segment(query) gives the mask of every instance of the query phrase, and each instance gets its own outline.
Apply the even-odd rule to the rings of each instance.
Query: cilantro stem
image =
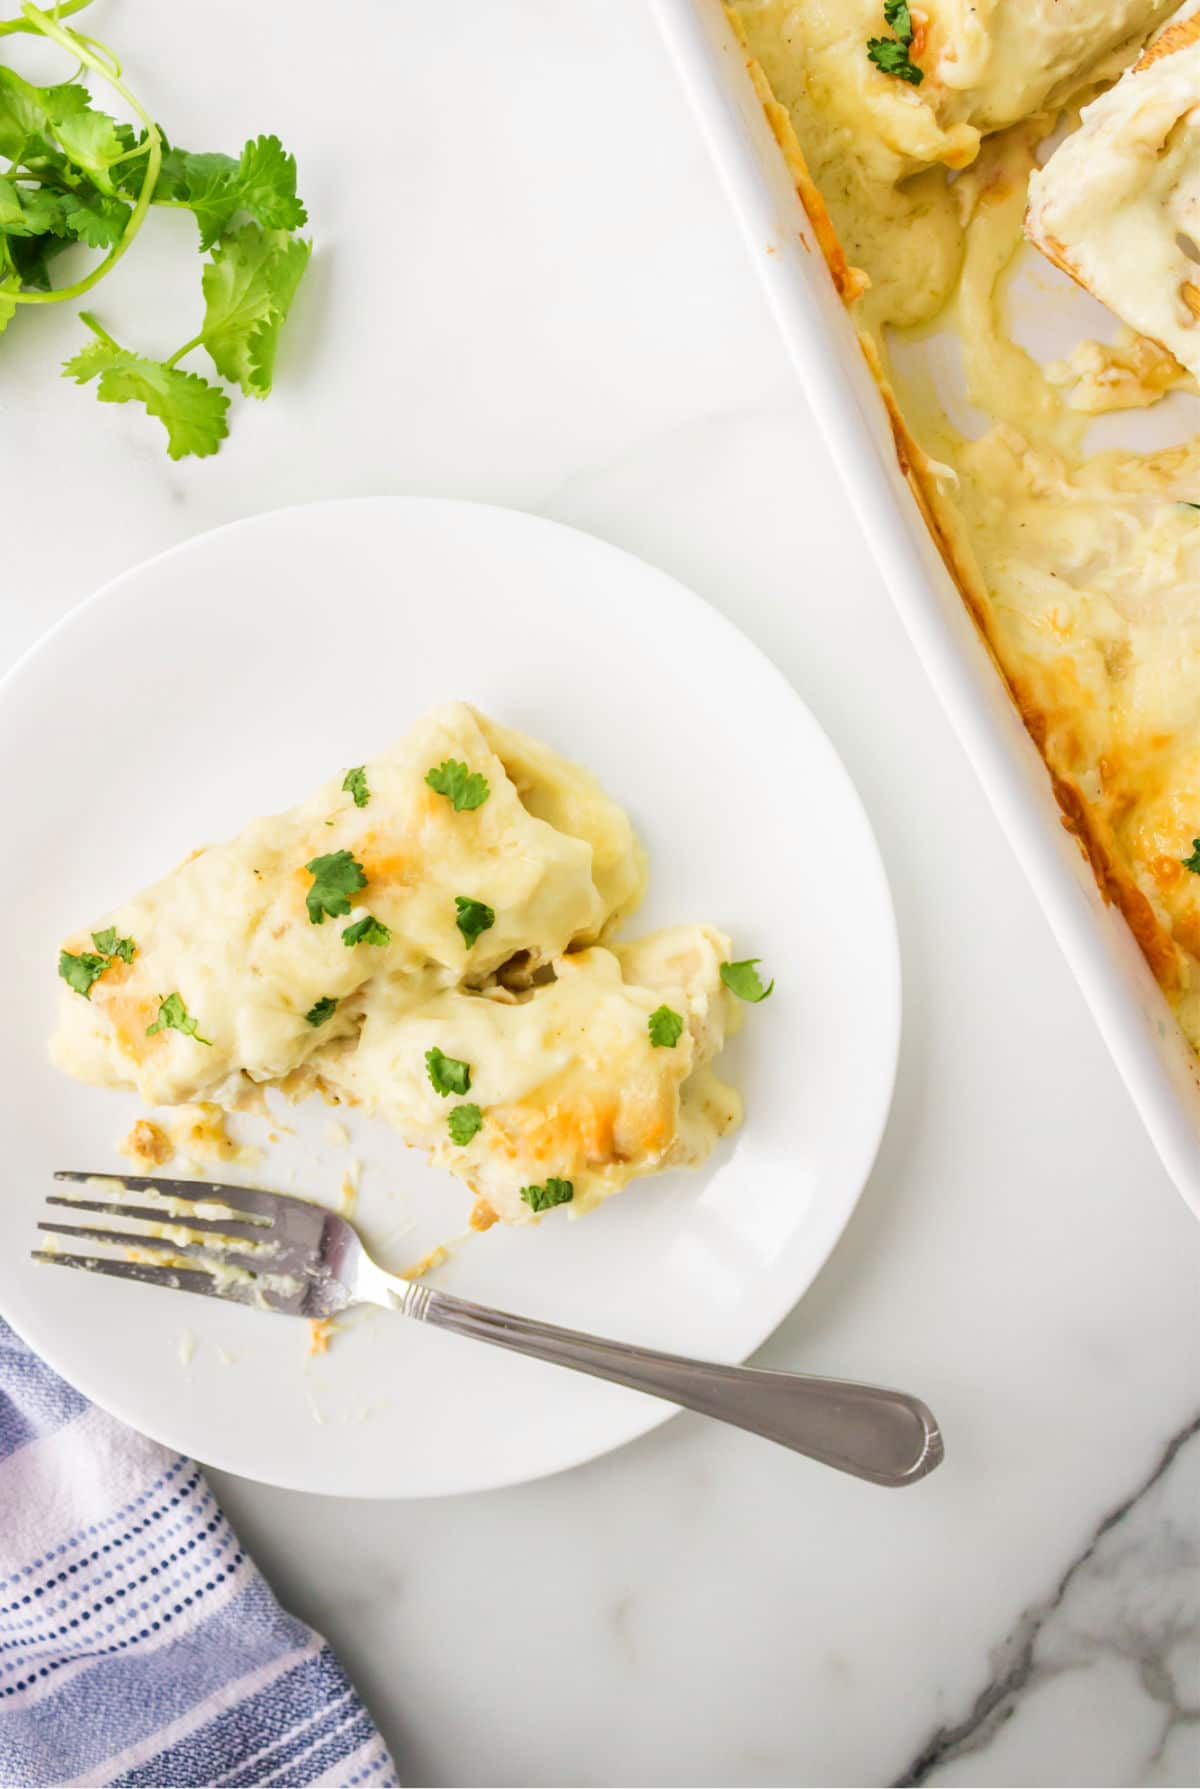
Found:
[[[169,369],[174,368],[179,361],[195,349],[203,345],[206,338],[205,332],[201,332],[170,356],[163,364]]]
[[[0,36],[18,33],[32,34],[41,28],[24,18],[0,22]],[[58,19],[75,14],[91,3],[91,0],[62,0],[53,7],[53,18]]]
[[[80,320],[106,345],[114,350],[120,351],[120,345],[102,326],[94,314],[88,311],[80,311]]]
[[[22,13],[30,28],[54,41],[107,81],[142,122],[146,130],[147,166],[141,190],[123,234],[101,263],[86,276],[72,285],[43,292],[15,292],[7,295],[15,302],[32,304],[59,302],[80,296],[94,287],[117,263],[129,248],[144,222],[160,172],[162,153],[160,131],[150,116],[120,78],[118,62],[105,47],[59,24],[57,19],[39,11],[30,0],[21,0]],[[63,10],[77,10],[68,0],[64,0]]]

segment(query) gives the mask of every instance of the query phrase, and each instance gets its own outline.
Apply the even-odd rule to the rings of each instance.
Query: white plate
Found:
[[[48,1067],[43,1046],[54,1011],[56,942],[204,842],[306,795],[331,769],[370,758],[430,705],[460,695],[589,765],[631,811],[651,854],[650,897],[637,925],[708,919],[732,932],[739,955],[762,955],[779,984],[728,1051],[727,1069],[746,1094],[746,1126],[703,1169],[637,1185],[585,1220],[474,1237],[437,1276],[446,1287],[541,1317],[688,1353],[740,1361],[761,1342],[815,1277],[851,1212],[873,1160],[894,1085],[900,1006],[897,946],[889,891],[870,827],[846,772],[806,708],[766,659],[719,614],[660,572],[587,536],[521,514],[463,503],[384,497],[271,513],[204,536],[124,575],[57,627],[0,687],[0,793],[8,843],[6,1009],[0,1064],[8,1111],[0,1218],[0,1309],[85,1394],[145,1432],[203,1460],[267,1483],[344,1495],[419,1496],[514,1483],[581,1462],[653,1428],[670,1408],[645,1397],[373,1313],[311,1360],[304,1325],[205,1300],[39,1267],[29,1261],[36,1212],[54,1166],[118,1169],[114,1145],[141,1108],[134,1098],[76,1086]],[[470,1197],[378,1125],[359,1120],[354,1147],[365,1163],[358,1216],[387,1263],[400,1268],[463,1225]],[[333,1201],[347,1162],[321,1107],[300,1109],[298,1137],[272,1148],[261,1178]]]

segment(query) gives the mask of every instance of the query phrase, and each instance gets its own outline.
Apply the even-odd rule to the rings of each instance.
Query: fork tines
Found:
[[[135,1228],[112,1222],[73,1223],[44,1219],[36,1226],[44,1234],[104,1245],[122,1253],[69,1253],[52,1246],[31,1251],[39,1262],[184,1290],[279,1311],[300,1312],[308,1276],[317,1258],[311,1230],[320,1228],[319,1208],[309,1207],[300,1224],[288,1221],[287,1208],[299,1203],[258,1189],[137,1175],[57,1171],[54,1180],[84,1189],[92,1196],[78,1196],[73,1192],[49,1196],[48,1205],[111,1220],[129,1220]],[[119,1196],[100,1196],[110,1191],[142,1195],[144,1202],[124,1203]]]

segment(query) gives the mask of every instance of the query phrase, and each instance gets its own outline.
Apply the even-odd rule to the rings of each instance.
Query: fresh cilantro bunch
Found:
[[[37,87],[0,63],[0,334],[10,325],[19,306],[63,302],[89,293],[128,251],[153,205],[190,210],[196,218],[202,255],[203,322],[200,330],[165,360],[150,359],[116,341],[88,310],[80,314],[94,338],[64,365],[64,373],[81,384],[95,381],[100,402],[139,402],[165,425],[170,457],[212,455],[228,432],[229,398],[221,385],[178,364],[203,348],[221,377],[249,396],[264,398],[271,391],[279,337],[312,248],[296,234],[308,216],[296,192],[296,163],[273,135],[250,140],[238,157],[176,149],[122,80],[120,64],[107,47],[62,22],[90,0],[63,0],[45,12],[22,0],[19,18],[0,22],[0,38],[17,33],[43,36],[65,49],[79,65],[76,76],[58,85]],[[52,285],[52,263],[72,243],[104,252],[87,275],[65,286]],[[87,70],[106,82],[140,122],[138,129],[93,107],[89,90],[78,77]]]

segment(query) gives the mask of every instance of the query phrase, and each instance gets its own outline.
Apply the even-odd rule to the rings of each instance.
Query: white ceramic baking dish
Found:
[[[1044,766],[923,523],[898,462],[889,419],[783,159],[718,0],[652,0],[664,38],[730,201],[815,420],[840,471],[862,530],[913,644],[1038,897],[1165,1166],[1195,1213],[1200,1218],[1200,1068],[1120,913],[1103,900],[1086,859],[1066,828]]]

